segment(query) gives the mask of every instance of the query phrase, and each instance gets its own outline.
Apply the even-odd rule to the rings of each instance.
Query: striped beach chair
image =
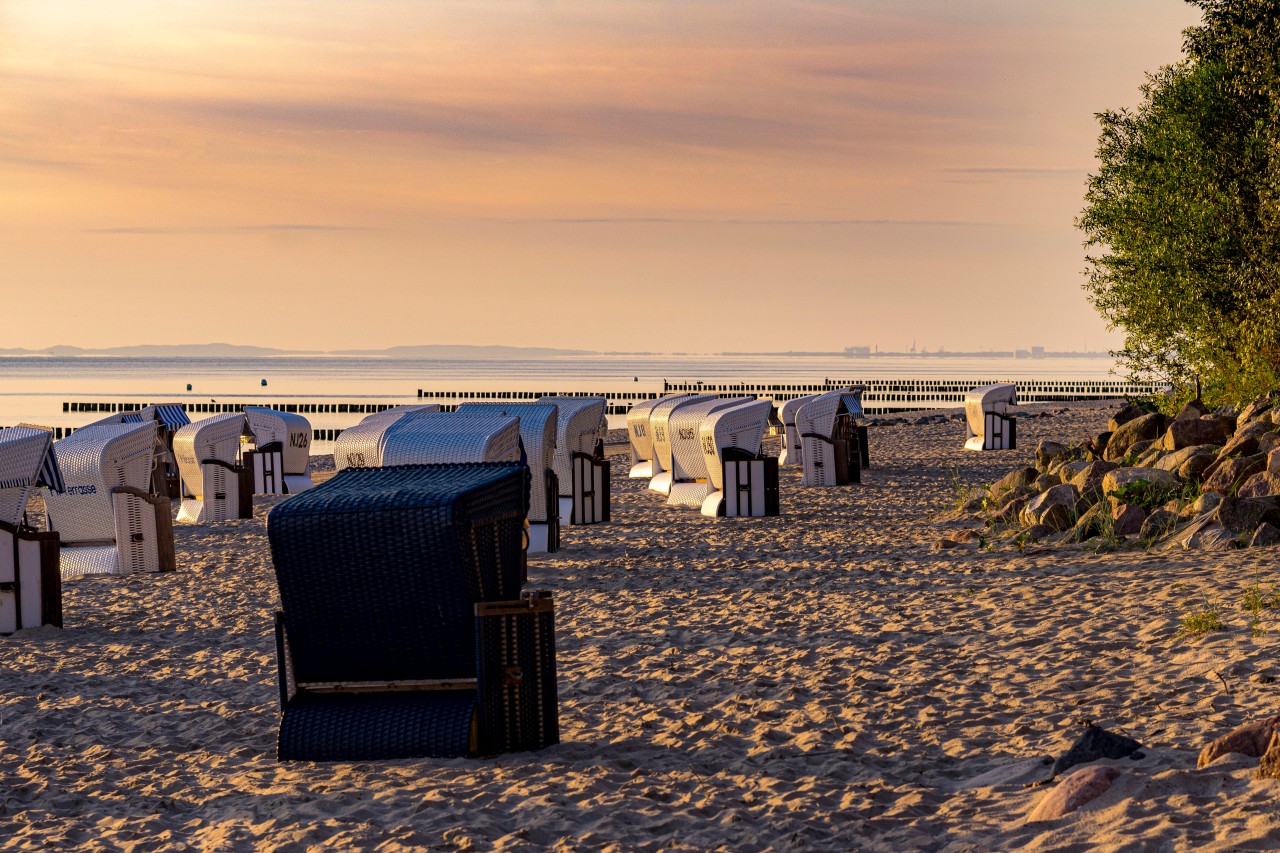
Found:
[[[151,493],[153,465],[158,442],[156,422],[148,422],[85,426],[51,446],[65,485],[62,493],[51,491],[45,496],[48,529],[59,534],[61,545],[61,574],[64,579],[96,574],[117,575],[174,570],[175,562],[170,501],[167,496],[157,496]]]
[[[48,625],[62,626],[61,578],[59,568],[59,537],[57,533],[37,531],[26,523],[26,506],[34,487],[45,486],[55,493],[64,489],[60,470],[51,449],[52,431],[46,428],[23,425],[0,429],[0,634],[10,634],[20,629]]]
[[[545,592],[521,594],[522,530],[528,504],[529,473],[525,464],[408,465],[385,469],[347,468],[328,481],[271,509],[267,531],[282,609],[275,622],[281,706],[278,754],[279,760],[346,761],[463,757],[542,748],[559,741],[552,598]]]
[[[519,419],[502,415],[460,417],[452,413],[409,412],[395,419],[367,420],[342,432],[335,441],[335,465],[339,471],[356,467],[388,467],[397,465],[478,462],[522,462]]]
[[[183,483],[184,495],[176,520],[185,524],[206,524],[252,517],[252,474],[241,465],[241,440],[247,433],[247,420],[242,412],[215,415],[180,428],[174,439],[174,453],[178,461]]]

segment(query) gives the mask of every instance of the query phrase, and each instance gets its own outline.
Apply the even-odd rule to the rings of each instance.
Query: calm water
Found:
[[[1080,380],[1109,378],[1113,363],[1108,359],[906,358],[655,356],[569,356],[556,358],[412,360],[377,358],[288,357],[253,359],[179,359],[0,357],[0,426],[26,422],[50,426],[78,426],[101,417],[92,413],[62,412],[63,402],[364,402],[397,403],[416,402],[418,388],[430,391],[659,391],[665,381],[820,382],[829,378],[855,381],[866,378],[1049,379]],[[312,417],[314,427],[343,428],[360,419],[356,415],[316,415]]]

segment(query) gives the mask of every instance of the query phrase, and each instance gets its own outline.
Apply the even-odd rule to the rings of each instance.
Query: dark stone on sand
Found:
[[[1104,759],[1117,759],[1130,757],[1136,760],[1143,757],[1141,751],[1144,747],[1134,739],[1112,733],[1101,727],[1090,724],[1067,753],[1056,760],[1052,774],[1056,776],[1077,765]]]

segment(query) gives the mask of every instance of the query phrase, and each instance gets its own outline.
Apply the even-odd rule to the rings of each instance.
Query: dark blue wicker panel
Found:
[[[530,609],[498,615],[479,615],[476,620],[480,736],[479,749],[481,754],[534,750],[559,742],[556,662],[555,658],[554,617],[549,593],[535,593]]]
[[[466,757],[469,753],[471,724],[475,707],[475,691],[445,692],[427,692],[340,694],[298,694],[285,708],[278,740],[279,760],[344,761],[401,759],[431,757]]]
[[[404,466],[381,469],[348,469],[321,485],[278,504],[269,515],[268,534],[288,632],[295,678],[300,682],[398,680],[475,677],[474,602],[518,597],[521,578],[521,532],[529,488],[527,468],[514,464]]]

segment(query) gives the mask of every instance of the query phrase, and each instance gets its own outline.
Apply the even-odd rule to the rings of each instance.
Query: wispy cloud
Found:
[[[135,235],[209,235],[308,232],[355,232],[375,230],[366,227],[302,223],[271,224],[228,226],[184,226],[162,227],[109,227],[85,229],[85,233]]]

